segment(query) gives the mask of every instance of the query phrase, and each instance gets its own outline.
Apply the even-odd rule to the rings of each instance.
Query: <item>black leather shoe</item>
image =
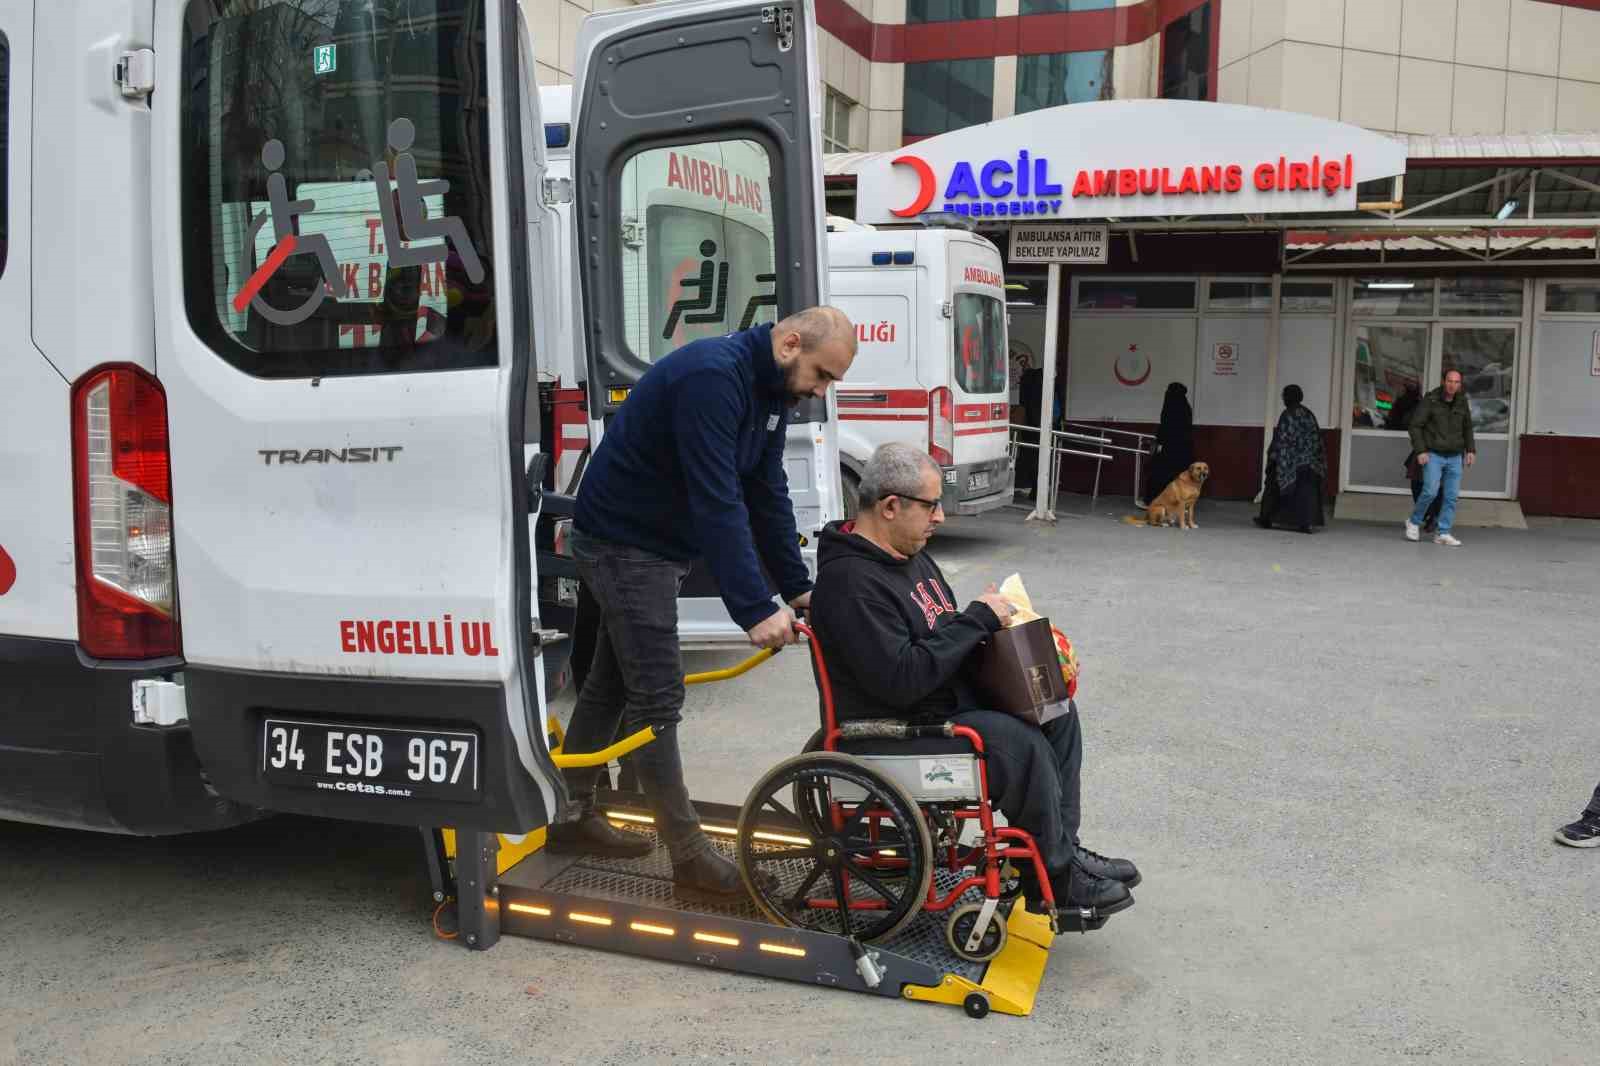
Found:
[[[576,821],[550,826],[547,836],[547,847],[553,853],[579,853],[624,858],[638,858],[650,854],[655,848],[654,840],[643,835],[615,828],[599,811],[588,810]]]
[[[748,899],[748,893],[736,865],[714,850],[707,850],[687,862],[673,865],[673,891],[675,896],[682,900],[712,903],[738,903]],[[770,893],[777,890],[777,879],[767,874],[762,874],[764,885]]]
[[[1058,909],[1089,909],[1098,917],[1113,914],[1132,906],[1135,901],[1126,885],[1116,880],[1094,877],[1074,863],[1065,871],[1052,877],[1052,887]]]
[[[1121,882],[1131,889],[1139,884],[1142,878],[1134,863],[1127,859],[1107,857],[1078,845],[1074,852],[1074,862],[1090,876]]]

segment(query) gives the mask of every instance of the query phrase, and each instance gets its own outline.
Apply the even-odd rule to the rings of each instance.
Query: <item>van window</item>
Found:
[[[761,145],[749,140],[729,140],[646,150],[630,157],[622,171],[622,207],[623,303],[629,348],[642,362],[653,362],[695,339],[719,335],[774,320],[777,304],[769,157]]]
[[[955,328],[954,377],[961,389],[968,393],[979,394],[1005,392],[1008,367],[1004,330],[1004,307],[998,299],[973,293],[957,293],[955,297]]]
[[[183,272],[188,319],[199,337],[228,362],[251,375],[276,378],[490,367],[497,364],[488,144],[490,136],[483,0],[416,0],[406,5],[306,4],[300,0],[192,0],[185,18],[181,151],[185,238]]]

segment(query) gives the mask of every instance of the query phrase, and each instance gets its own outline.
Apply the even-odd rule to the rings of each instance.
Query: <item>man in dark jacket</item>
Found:
[[[582,581],[602,615],[593,658],[565,737],[566,752],[594,752],[612,743],[620,727],[656,726],[657,738],[630,756],[637,779],[651,806],[658,835],[672,857],[675,892],[684,898],[716,902],[739,898],[744,894],[737,868],[716,851],[702,830],[685,788],[676,731],[685,694],[675,604],[692,560],[704,557],[730,614],[757,646],[778,648],[795,640],[792,611],[773,601],[763,562],[787,604],[807,607],[812,583],[802,558],[783,463],[788,409],[807,396],[821,397],[849,368],[857,348],[854,327],[836,308],[818,307],[752,329],[692,342],[658,362],[642,377],[606,431],[579,488],[570,547]],[[593,803],[598,769],[569,771],[567,781],[581,808],[578,820],[550,828],[550,849],[627,856],[649,852],[651,844],[612,828]]]
[[[1093,909],[1100,915],[1112,914],[1133,904],[1129,889],[1140,881],[1133,862],[1101,856],[1078,845],[1081,738],[1076,709],[1039,727],[1009,714],[983,709],[966,676],[969,657],[1014,613],[1011,604],[992,590],[960,611],[940,569],[923,549],[942,520],[940,470],[922,450],[900,443],[880,446],[862,473],[857,519],[827,527],[819,544],[819,570],[812,606],[812,623],[828,658],[836,711],[841,720],[893,717],[915,722],[952,722],[975,729],[985,742],[989,795],[1012,824],[1030,831],[1040,848],[1058,906]]]
[[[1412,542],[1420,539],[1420,528],[1430,507],[1442,492],[1443,502],[1438,514],[1435,544],[1453,547],[1462,545],[1451,533],[1463,469],[1475,463],[1475,443],[1470,402],[1462,390],[1463,379],[1459,370],[1450,369],[1445,372],[1441,388],[1429,392],[1418,405],[1409,425],[1410,443],[1423,474],[1423,488],[1404,527],[1405,537]]]

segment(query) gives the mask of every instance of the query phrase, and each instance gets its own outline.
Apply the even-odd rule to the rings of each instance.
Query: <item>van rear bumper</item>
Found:
[[[134,662],[97,661],[83,655],[74,641],[0,635],[0,818],[69,828],[139,835],[161,835],[221,829],[260,817],[262,813],[224,799],[211,788],[202,769],[187,725],[147,726],[133,724],[133,684],[141,679],[170,678],[184,667],[181,659]]]
[[[973,516],[1005,506],[1012,502],[1014,489],[1014,470],[1008,458],[942,467],[942,500],[946,514],[953,516]]]

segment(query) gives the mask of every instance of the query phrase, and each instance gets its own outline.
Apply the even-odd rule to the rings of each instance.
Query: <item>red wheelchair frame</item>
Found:
[[[940,815],[947,817],[953,829],[943,855],[943,867],[960,878],[954,886],[941,895],[936,879],[931,879],[921,911],[942,912],[952,908],[971,888],[980,888],[985,899],[998,901],[1007,895],[1001,884],[1001,868],[1006,861],[1031,861],[1042,901],[1055,926],[1056,906],[1050,879],[1035,840],[1025,829],[996,825],[988,788],[985,748],[982,738],[974,729],[952,723],[922,726],[905,723],[910,738],[938,736],[962,739],[972,748],[978,767],[978,800],[946,804],[935,801],[913,801],[922,819],[930,826],[941,824]],[[810,626],[797,622],[795,628],[808,639],[821,697],[822,751],[849,755],[838,747],[843,734],[836,715],[832,686],[822,646]],[[982,831],[982,842],[963,849],[957,844],[962,824],[976,819]],[[842,894],[851,910],[885,909],[886,904],[878,900],[853,900],[847,888]],[[866,862],[884,869],[904,867],[908,860],[875,855]],[[844,827],[846,803],[830,801],[831,816],[836,832]],[[889,815],[887,811],[867,811],[868,836],[875,840],[879,820]],[[807,898],[807,906],[834,910],[840,905],[835,900]],[[936,866],[940,863],[937,842],[930,857]],[[962,873],[975,865],[979,872]],[[848,882],[848,872],[841,875]]]

